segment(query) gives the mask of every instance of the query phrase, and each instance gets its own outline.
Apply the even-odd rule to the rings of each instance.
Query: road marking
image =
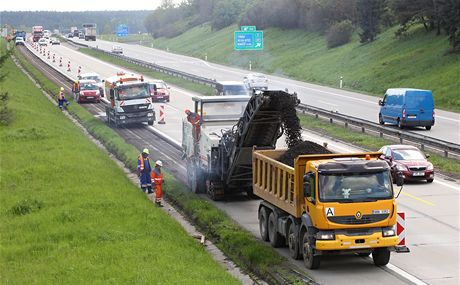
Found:
[[[435,206],[435,204],[420,198],[413,195],[405,192],[403,191],[401,191],[401,195],[402,194],[409,197],[414,199],[431,206]]]
[[[426,285],[428,284],[424,282],[416,277],[390,263],[386,265],[386,269],[388,269],[396,273],[397,274],[402,276],[415,284],[420,285]]]
[[[318,102],[329,105],[334,106],[340,106],[336,104],[335,104],[320,100],[317,100],[317,102]]]
[[[460,187],[458,186],[454,186],[444,182],[438,180],[434,180],[434,183],[437,183],[449,188],[450,188],[459,192],[460,192]]]

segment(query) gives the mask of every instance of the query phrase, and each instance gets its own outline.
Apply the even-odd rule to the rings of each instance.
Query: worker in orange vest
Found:
[[[195,141],[199,141],[200,137],[201,123],[201,119],[200,115],[194,112],[192,112],[188,109],[186,109],[185,112],[187,116],[187,120],[191,123],[194,128],[194,135]]]
[[[74,102],[75,100],[77,103],[77,99],[81,88],[79,81],[80,80],[76,80],[73,84],[72,86],[72,90],[74,98]]]
[[[155,202],[157,206],[161,207],[163,206],[161,202],[162,198],[162,185],[164,182],[163,178],[163,174],[161,170],[162,165],[163,167],[162,161],[158,160],[155,162],[155,166],[151,173],[151,180],[155,187]]]
[[[146,147],[139,156],[138,158],[137,167],[137,172],[140,182],[140,186],[143,192],[144,192],[148,194],[152,194],[153,193],[152,189],[151,172],[151,167],[149,157],[149,151]]]

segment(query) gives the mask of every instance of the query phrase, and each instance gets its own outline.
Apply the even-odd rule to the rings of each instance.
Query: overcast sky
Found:
[[[0,11],[92,11],[115,10],[154,10],[161,4],[162,0],[133,0],[129,1],[113,0],[75,0],[71,1],[61,0],[1,0]],[[173,2],[179,3],[181,1],[177,0]]]

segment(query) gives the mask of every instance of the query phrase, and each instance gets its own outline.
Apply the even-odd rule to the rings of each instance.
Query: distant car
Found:
[[[73,33],[68,33],[67,36],[67,38],[73,38]]]
[[[247,89],[259,89],[268,90],[268,80],[266,76],[262,74],[258,73],[250,73],[245,76],[243,80],[244,84],[246,85]]]
[[[221,81],[216,83],[215,90],[215,95],[219,95],[223,96],[228,95],[238,95],[249,96],[250,94],[249,90],[246,87],[244,83],[236,81]]]
[[[404,180],[410,181],[417,180],[425,180],[429,183],[433,182],[434,178],[434,173],[433,164],[426,159],[430,156],[424,154],[416,147],[409,145],[387,145],[378,150],[384,154],[379,159],[385,160],[391,168],[391,173],[394,181],[395,181],[397,172],[402,172]]]
[[[112,48],[111,52],[117,54],[123,54],[123,48],[120,46],[112,46]]]
[[[60,43],[59,39],[55,38],[51,38],[50,41],[51,45],[60,45]]]
[[[104,96],[104,84],[99,74],[95,73],[91,72],[93,73],[83,73],[78,77],[80,81],[81,80],[94,80],[99,88],[100,93],[103,98]]]
[[[38,42],[39,45],[42,46],[47,46],[49,44],[49,40],[45,38],[40,38]]]
[[[77,102],[79,103],[88,102],[92,102],[99,103],[101,99],[100,90],[99,92],[99,87],[96,82],[97,81],[91,80],[81,80],[79,81],[80,85],[80,91],[78,95],[77,96]]]
[[[162,80],[152,80],[154,81],[149,81],[150,92],[152,99],[153,102],[161,101],[170,102],[170,87]]]
[[[18,45],[25,45],[25,43],[24,38],[20,37],[16,37],[15,43],[16,47]]]

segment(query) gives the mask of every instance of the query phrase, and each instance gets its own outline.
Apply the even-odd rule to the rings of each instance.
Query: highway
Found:
[[[405,211],[407,218],[407,244],[412,252],[407,254],[393,253],[389,266],[380,268],[374,266],[371,258],[352,256],[329,257],[323,261],[320,270],[308,271],[318,283],[327,284],[459,284],[460,252],[460,217],[459,213],[460,197],[459,183],[437,176],[432,184],[414,183],[405,185],[398,201],[399,211]],[[152,147],[156,154],[163,151],[161,139],[151,135],[149,130],[156,132],[163,138],[167,138],[173,145],[181,145],[181,122],[184,117],[183,110],[191,107],[191,97],[194,93],[172,86],[171,102],[166,104],[166,124],[129,129],[122,128],[118,130],[125,139],[139,148],[146,146]],[[97,72],[103,77],[108,77],[122,69],[87,56],[65,46],[49,46],[47,49],[56,54],[56,59],[62,56],[64,65],[61,71],[76,79],[77,66],[81,66],[83,72]],[[257,214],[257,206],[260,201],[239,197],[232,201],[212,202],[218,207],[225,211],[228,215],[257,237],[259,237]],[[181,179],[185,179],[185,168],[178,158],[180,151],[168,150],[161,154],[167,169]],[[305,132],[304,137],[317,142],[328,141],[331,149],[338,152],[348,152],[357,150],[352,147],[331,141],[314,134]],[[103,119],[105,115],[101,108],[101,104],[84,104],[94,115]],[[66,66],[69,59],[73,69],[68,73]],[[288,249],[277,249],[283,255],[288,256]],[[303,269],[303,262],[290,260]],[[51,64],[57,66],[58,62],[54,63],[46,59]],[[158,115],[158,102],[155,106]],[[40,54],[41,59],[46,57]]]
[[[292,80],[277,76],[268,75],[270,82],[269,87],[275,89],[283,89],[288,88],[288,90],[297,92],[302,103],[308,104],[328,110],[336,111],[343,114],[376,122],[378,122],[378,117],[379,107],[378,102],[379,98],[358,93]],[[244,75],[250,72],[247,70],[232,68],[212,63],[196,58],[176,54],[156,49],[149,48],[144,46],[117,43],[115,44],[123,47],[124,55],[134,58],[149,62],[153,62],[159,65],[201,76],[218,80],[231,80],[242,81]],[[436,120],[435,126],[429,131],[421,128],[414,128],[409,130],[427,136],[458,144],[460,144],[460,114],[440,110],[436,110],[435,120]],[[90,46],[105,50],[110,51],[114,43],[100,40],[87,42],[74,38],[73,41],[86,44]],[[403,86],[389,86],[387,87],[382,87],[382,97],[385,90],[391,87],[405,87]]]

